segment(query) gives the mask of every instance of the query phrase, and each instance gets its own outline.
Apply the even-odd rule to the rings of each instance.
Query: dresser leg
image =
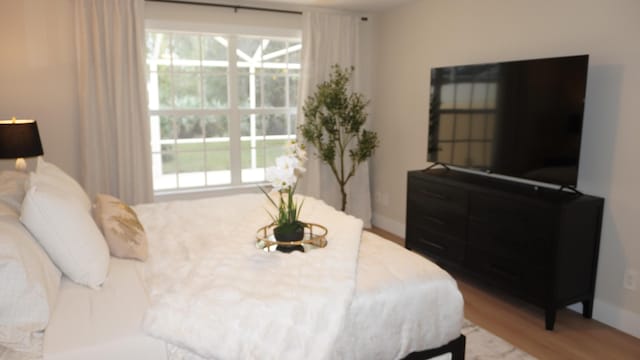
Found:
[[[554,328],[555,321],[556,317],[556,311],[554,308],[553,310],[547,309],[545,312],[545,326],[546,330],[552,331]]]
[[[592,318],[593,306],[593,301],[591,298],[590,300],[586,300],[582,301],[583,309],[583,317],[586,318],[590,319]]]

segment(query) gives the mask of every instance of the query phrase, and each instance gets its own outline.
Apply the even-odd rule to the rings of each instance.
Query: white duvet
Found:
[[[413,351],[439,347],[459,336],[462,322],[463,301],[455,282],[447,273],[434,264],[394,243],[366,231],[362,235],[358,261],[356,290],[346,315],[344,327],[336,339],[331,359],[360,360],[379,360],[401,359]],[[148,336],[142,331],[142,320],[150,302],[144,284],[145,262],[112,258],[109,276],[101,290],[97,291],[63,279],[56,305],[45,334],[43,355],[45,360],[137,360],[141,359],[160,360],[194,360],[200,358],[191,353]],[[192,213],[198,210],[194,206]]]
[[[153,242],[146,271],[151,304],[145,315],[144,328],[149,334],[208,358],[223,359],[330,359],[338,336],[343,327],[345,315],[354,294],[357,260],[362,228],[362,221],[337,211],[320,201],[310,198],[305,199],[301,220],[324,224],[329,230],[327,247],[305,253],[266,253],[255,248],[256,229],[270,222],[266,210],[271,210],[264,195],[253,194],[202,200],[137,206],[138,214]]]

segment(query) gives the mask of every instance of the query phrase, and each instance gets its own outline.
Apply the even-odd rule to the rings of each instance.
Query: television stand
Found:
[[[557,190],[561,191],[565,191],[565,189],[569,191],[568,192],[578,195],[584,195],[583,193],[578,190],[577,190],[575,186],[567,185],[561,185],[559,189]]]
[[[525,184],[452,170],[433,169],[408,172],[406,247],[429,257],[446,269],[468,277],[502,292],[543,308],[545,312],[545,329],[553,330],[557,310],[574,303],[583,302],[583,317],[591,318],[592,312],[604,198],[587,195],[577,196],[573,193],[550,188],[535,188]]]
[[[429,166],[422,171],[428,171],[436,167],[436,166],[440,166],[447,170],[451,170],[450,169],[445,163],[435,162]]]

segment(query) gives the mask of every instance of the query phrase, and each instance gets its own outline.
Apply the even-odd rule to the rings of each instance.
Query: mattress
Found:
[[[334,351],[335,359],[400,359],[413,351],[439,347],[458,337],[463,322],[463,301],[455,282],[446,272],[427,260],[369,232],[364,232],[360,248],[357,276],[356,293],[347,314],[346,323]],[[170,357],[167,344],[144,334],[141,323],[149,301],[143,282],[144,264],[136,261],[111,258],[109,278],[100,290],[93,290],[76,284],[65,278],[62,283],[57,302],[44,338],[43,358],[48,360],[103,359],[166,359]]]

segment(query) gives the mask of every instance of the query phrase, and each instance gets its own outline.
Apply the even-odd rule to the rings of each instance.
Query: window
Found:
[[[220,186],[234,186],[265,181],[265,170],[280,153],[284,143],[296,137],[297,90],[300,74],[301,43],[299,39],[172,31],[148,30],[146,34],[149,106],[154,191],[169,191]]]

